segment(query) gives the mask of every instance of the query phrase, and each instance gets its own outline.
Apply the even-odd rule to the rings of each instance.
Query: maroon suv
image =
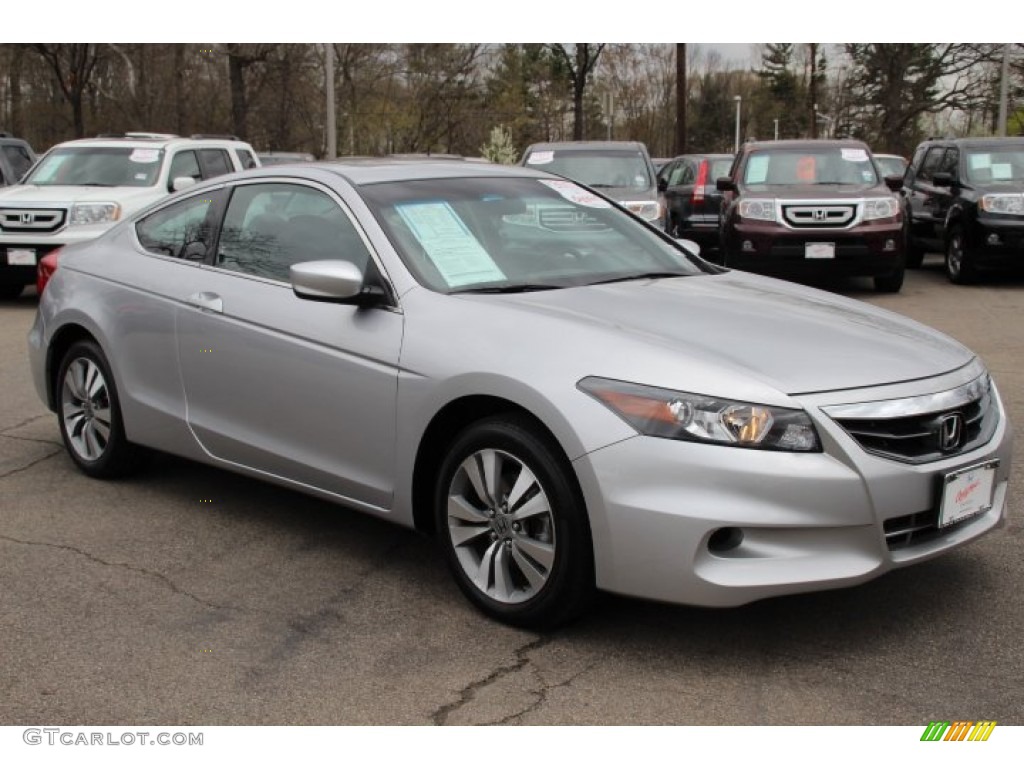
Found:
[[[902,179],[880,176],[867,145],[856,140],[797,140],[745,143],[732,169],[732,176],[717,179],[717,188],[724,193],[720,221],[720,243],[725,266],[784,277],[837,276],[872,276],[878,292],[897,292],[902,287],[905,265],[905,242],[901,206],[894,193],[902,186]]]

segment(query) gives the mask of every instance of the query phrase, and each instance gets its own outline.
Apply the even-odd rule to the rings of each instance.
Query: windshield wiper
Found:
[[[652,279],[682,277],[691,275],[692,273],[675,271],[650,271],[652,272],[638,273],[606,279],[595,281],[586,285],[597,285],[643,279]]]
[[[611,184],[599,183],[591,183],[587,185],[593,188],[614,188],[616,185]]]
[[[72,185],[73,186],[101,187],[112,187],[117,186],[113,184],[94,182],[83,182]]]
[[[560,289],[566,286],[551,284],[514,283],[505,285],[462,289],[462,290],[451,292],[456,294],[469,293],[514,293]]]

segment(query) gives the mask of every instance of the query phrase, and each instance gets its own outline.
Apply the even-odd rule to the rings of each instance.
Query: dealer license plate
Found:
[[[970,517],[984,512],[992,508],[995,480],[995,471],[999,462],[993,461],[987,463],[958,470],[945,476],[938,524],[940,528],[951,525]]]
[[[805,243],[805,258],[810,259],[831,259],[835,257],[835,243]]]
[[[10,266],[33,266],[37,264],[36,250],[32,249],[24,249],[12,248],[7,250],[7,264]]]

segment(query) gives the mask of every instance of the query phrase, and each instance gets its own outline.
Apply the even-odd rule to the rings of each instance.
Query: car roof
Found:
[[[53,148],[74,147],[92,147],[113,148],[120,147],[135,148],[168,149],[184,146],[192,146],[199,145],[228,148],[237,147],[250,149],[248,143],[234,139],[217,138],[201,139],[156,134],[149,136],[103,137],[77,139],[59,143]]]
[[[1015,137],[980,137],[958,138],[937,138],[925,140],[922,144],[955,144],[959,146],[989,146],[1001,144],[1019,144],[1024,143],[1024,136],[1017,136]]]
[[[526,151],[547,150],[642,150],[646,152],[646,147],[642,142],[632,141],[568,141],[564,142],[543,142],[530,145]]]
[[[852,147],[868,149],[867,143],[856,139],[790,139],[788,140],[764,141],[756,141],[748,142],[745,146],[752,149],[771,149],[775,148],[784,149],[812,149],[826,147],[840,148],[845,147]]]
[[[468,163],[464,161],[424,160],[407,160],[392,158],[361,158],[357,160],[318,161],[289,167],[289,174],[303,174],[307,172],[327,171],[345,179],[356,186],[397,181],[413,181],[450,178],[491,177],[547,178],[552,176],[541,171],[525,167],[483,163]],[[280,175],[281,170],[269,169],[251,169],[245,172],[247,179],[257,175],[267,176]]]

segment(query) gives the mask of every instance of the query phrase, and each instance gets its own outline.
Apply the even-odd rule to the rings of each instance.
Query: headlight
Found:
[[[867,221],[879,219],[892,218],[896,216],[898,211],[898,205],[895,199],[890,198],[865,199],[863,220]]]
[[[660,215],[660,210],[659,203],[655,201],[625,201],[621,203],[628,210],[644,219],[648,221],[657,220]]]
[[[103,223],[116,221],[120,214],[120,206],[115,203],[83,203],[72,205],[69,222],[72,225],[85,225]]]
[[[981,206],[984,211],[992,213],[1009,214],[1024,214],[1024,195],[1018,194],[988,194],[981,197]]]
[[[739,206],[739,214],[740,218],[759,220],[772,221],[776,220],[775,199],[748,199],[740,201]]]
[[[579,382],[578,387],[604,404],[642,434],[658,437],[748,448],[788,451],[821,452],[821,445],[811,420],[804,411],[728,400],[696,394],[674,391],[596,377],[587,377]]]

